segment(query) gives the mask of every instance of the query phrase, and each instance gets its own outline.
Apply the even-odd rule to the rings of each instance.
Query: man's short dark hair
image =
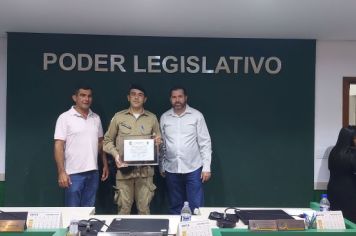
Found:
[[[175,86],[171,88],[170,91],[169,96],[171,96],[173,91],[180,90],[182,90],[185,96],[187,96],[187,89],[186,91],[185,87],[181,86]]]
[[[129,95],[131,90],[134,89],[141,90],[139,91],[143,92],[144,96],[147,97],[147,94],[145,89],[141,86],[137,84],[131,84],[128,91],[128,95]]]
[[[75,87],[73,91],[73,95],[78,95],[80,89],[87,90],[91,90],[93,93],[93,90],[91,86],[87,85],[79,85],[75,86]]]

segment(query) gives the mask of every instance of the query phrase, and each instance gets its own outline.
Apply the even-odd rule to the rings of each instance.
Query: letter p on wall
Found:
[[[43,70],[48,70],[48,64],[53,64],[57,62],[57,55],[53,53],[44,53],[43,56]]]

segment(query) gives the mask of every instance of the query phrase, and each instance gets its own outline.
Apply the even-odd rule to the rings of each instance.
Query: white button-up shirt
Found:
[[[206,172],[210,172],[211,156],[211,140],[205,120],[201,112],[186,105],[186,110],[180,116],[174,113],[173,108],[164,113],[161,117],[160,122],[161,131],[165,146],[165,152],[162,157],[161,168],[165,171],[173,173],[189,173],[194,171],[201,167],[203,167],[202,171]]]

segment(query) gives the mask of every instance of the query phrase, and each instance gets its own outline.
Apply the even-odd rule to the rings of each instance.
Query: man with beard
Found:
[[[203,183],[209,180],[211,176],[210,166],[211,162],[211,140],[205,120],[202,114],[197,110],[191,107],[187,103],[187,96],[186,89],[182,87],[175,87],[170,90],[170,101],[173,107],[162,115],[160,121],[160,125],[165,148],[165,152],[162,158],[160,168],[161,175],[165,177],[169,198],[169,210],[171,214],[180,214],[181,208],[183,207],[184,201],[188,201],[192,212],[197,208],[203,206],[204,200]]]

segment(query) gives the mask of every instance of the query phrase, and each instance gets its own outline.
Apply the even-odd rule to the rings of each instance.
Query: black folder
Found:
[[[292,216],[288,215],[285,211],[281,210],[238,210],[240,211],[235,211],[236,214],[239,219],[246,225],[248,225],[250,219],[251,220],[268,220],[287,219],[294,219]]]

